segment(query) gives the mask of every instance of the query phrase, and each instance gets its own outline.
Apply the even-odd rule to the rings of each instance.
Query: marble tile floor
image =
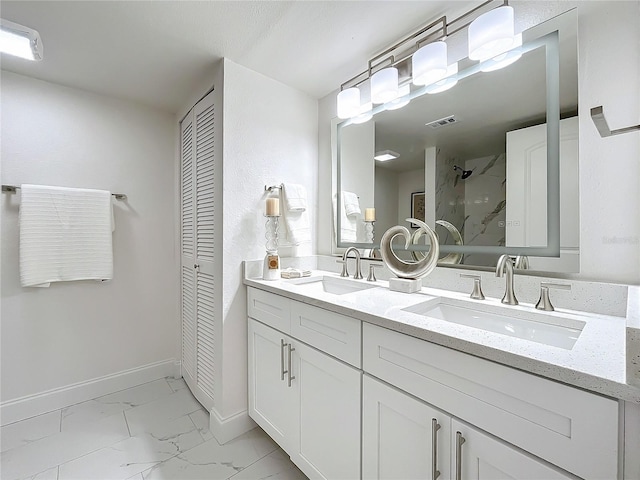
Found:
[[[165,378],[1,427],[0,432],[0,479],[5,480],[98,480],[159,480],[163,479],[182,480],[218,479],[249,480],[259,479],[302,480],[306,479],[285,454],[261,429],[257,428],[223,445],[219,444],[208,429],[208,414],[194,398],[182,379]]]

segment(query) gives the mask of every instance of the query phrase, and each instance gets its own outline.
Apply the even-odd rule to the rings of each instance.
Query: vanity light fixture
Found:
[[[43,59],[43,46],[39,33],[35,30],[0,18],[0,51],[11,55],[30,60],[39,61]]]
[[[420,86],[429,85],[438,81],[447,75],[447,44],[443,41],[437,41],[422,47],[415,52],[412,57],[412,71],[413,83]]]
[[[382,161],[387,161],[399,158],[400,154],[391,150],[382,150],[384,151],[377,152],[375,156],[374,157],[375,160]]]
[[[517,50],[509,51],[521,44],[521,36],[514,35],[514,13],[507,0],[487,0],[451,21],[443,16],[404,38],[369,60],[367,69],[343,84],[337,99],[337,112],[340,119],[350,119],[354,123],[362,123],[373,117],[370,109],[361,107],[360,86],[370,87],[372,104],[384,104],[383,110],[391,110],[407,105],[409,95],[400,90],[398,80],[404,84],[408,82],[426,88],[420,93],[439,93],[453,87],[457,82],[457,63],[448,65],[446,38],[467,28],[469,59],[481,61],[481,71],[496,70],[516,61],[522,54]]]
[[[494,9],[481,15],[470,24],[468,30],[469,58],[472,60],[484,61],[506,51],[513,45],[514,39],[514,15],[513,8],[509,6],[503,6]]]
[[[360,91],[356,86],[340,91],[337,98],[337,114],[339,118],[344,119],[350,118],[359,114],[361,106],[360,101]]]
[[[371,77],[371,99],[373,103],[379,104],[391,101],[398,97],[398,70],[394,67],[388,67],[374,73]]]

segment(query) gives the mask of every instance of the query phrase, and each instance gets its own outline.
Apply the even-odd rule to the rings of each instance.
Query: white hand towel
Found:
[[[49,286],[49,282],[91,279],[100,280],[111,279],[113,275],[112,218],[111,195],[109,191],[30,185],[22,185],[20,205],[20,274],[22,286]]]
[[[362,213],[360,208],[358,196],[355,193],[344,191],[342,193],[342,202],[346,215],[350,216]]]
[[[301,212],[307,210],[307,193],[305,187],[299,184],[285,183],[283,185],[284,201],[286,210],[293,212],[299,211]]]
[[[285,227],[286,238],[289,244],[294,245],[299,245],[303,243],[307,243],[311,241],[310,229],[308,215],[307,211],[290,211],[285,209],[283,212],[283,216]]]
[[[340,215],[340,241],[345,242],[357,242],[357,227],[356,218],[354,217],[347,216],[343,203],[338,212],[336,195],[334,195],[332,200],[333,204],[334,218],[334,232],[337,232],[337,216]]]

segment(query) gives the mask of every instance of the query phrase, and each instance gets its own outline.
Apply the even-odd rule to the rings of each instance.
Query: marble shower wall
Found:
[[[465,220],[465,181],[460,180],[460,177],[453,168],[458,162],[457,158],[449,154],[441,148],[437,148],[436,153],[436,169],[435,216],[436,220],[445,220],[452,224],[464,235],[463,231]],[[454,244],[453,240],[446,230],[439,226],[436,229],[441,244]]]
[[[444,219],[455,225],[461,232],[465,245],[476,245],[481,246],[505,244],[506,176],[506,162],[504,153],[463,161],[438,148],[436,156],[436,219]],[[472,265],[495,266],[496,255],[466,254],[462,263]],[[454,164],[474,172],[465,180],[453,169]],[[437,231],[440,237],[441,243],[453,243],[442,227],[438,227]]]

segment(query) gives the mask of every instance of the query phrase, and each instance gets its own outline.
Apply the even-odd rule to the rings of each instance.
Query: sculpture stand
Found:
[[[389,279],[389,289],[392,291],[396,291],[404,293],[415,293],[420,291],[422,287],[422,281],[419,279],[409,279],[393,277]]]

